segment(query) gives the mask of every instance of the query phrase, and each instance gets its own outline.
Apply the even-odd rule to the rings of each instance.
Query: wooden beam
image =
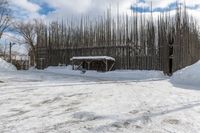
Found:
[[[87,61],[88,69],[89,70],[90,70],[90,66],[91,62],[89,61]]]
[[[113,68],[115,64],[115,63],[114,61],[109,70],[110,72]]]

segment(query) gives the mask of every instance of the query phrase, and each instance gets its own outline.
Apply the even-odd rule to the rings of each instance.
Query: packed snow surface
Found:
[[[17,70],[15,66],[11,64],[0,58],[0,71],[13,71]]]
[[[105,73],[100,73],[93,71],[88,71],[84,73],[80,71],[72,71],[71,66],[65,67],[50,67],[42,71],[32,69],[28,71],[0,71],[0,132],[3,133],[135,133],[199,133],[200,129],[200,87],[197,81],[199,81],[199,68],[200,64],[199,62],[194,65],[186,68],[175,73],[172,79],[163,75],[161,71],[117,71]],[[0,70],[5,69],[12,65],[0,59]],[[196,85],[195,89],[192,84]]]
[[[171,82],[174,82],[185,85],[188,85],[200,87],[200,62],[199,60],[196,64],[189,66],[183,69],[178,71],[175,73],[174,74],[171,80],[173,81]]]
[[[90,77],[114,80],[150,80],[166,78],[163,73],[164,72],[158,71],[142,71],[138,70],[134,71],[130,70],[118,70],[104,73],[93,71],[85,71],[87,72],[83,74],[81,71],[77,70],[72,70],[72,67],[70,66],[63,66],[59,67],[49,67],[44,71],[49,72],[61,74],[70,75],[85,77]]]
[[[106,73],[102,73],[95,77],[94,75],[98,75],[96,72],[87,72],[83,74],[76,70],[74,76],[68,66],[67,71],[65,67],[57,69],[53,67],[43,71],[38,71],[33,69],[28,71],[4,71],[0,72],[0,132],[3,133],[135,133],[199,133],[200,129],[200,91],[187,86],[178,87],[176,84],[170,82],[169,79],[159,72],[151,71],[134,71],[124,71],[124,75],[122,71]],[[125,74],[127,74],[130,73],[129,77],[124,78]],[[150,78],[150,76],[154,76],[154,78]]]

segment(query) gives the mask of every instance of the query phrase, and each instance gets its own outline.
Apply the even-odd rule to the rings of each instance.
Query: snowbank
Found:
[[[0,58],[0,71],[13,71],[17,70],[15,66],[11,64]]]
[[[152,79],[150,80],[157,79],[162,79],[167,77],[162,73],[164,72],[158,71],[150,71],[130,70],[118,70],[104,73],[93,71],[85,71],[87,72],[83,74],[81,71],[75,70],[73,71],[71,66],[65,67],[67,66],[62,66],[60,67],[49,67],[44,71],[51,72],[61,74],[71,75],[76,76],[80,76],[89,77],[100,78],[116,80],[147,80]]]
[[[172,82],[175,83],[186,85],[198,86],[199,88],[200,84],[200,61],[195,64],[190,66],[178,71],[175,73],[174,74],[171,79]]]

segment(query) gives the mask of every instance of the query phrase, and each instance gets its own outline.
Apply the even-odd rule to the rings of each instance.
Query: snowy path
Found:
[[[109,81],[98,79],[88,78],[41,72],[0,72],[0,133],[44,133],[48,132],[53,133],[84,133],[103,132],[134,133],[132,132],[151,133],[196,133],[200,132],[200,91],[196,90],[199,88],[193,88],[185,86],[181,87],[177,87],[169,82],[169,79],[150,81]]]

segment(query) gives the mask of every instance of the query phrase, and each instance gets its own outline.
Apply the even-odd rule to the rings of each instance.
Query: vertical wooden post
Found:
[[[91,62],[89,62],[91,61],[87,62],[88,68],[88,70],[90,70],[90,66]]]
[[[12,63],[12,52],[11,54],[12,43],[10,41],[9,50],[9,62]]]
[[[108,61],[106,59],[106,71],[108,71]]]
[[[72,59],[72,70],[74,70],[75,69],[74,65],[74,61]]]

